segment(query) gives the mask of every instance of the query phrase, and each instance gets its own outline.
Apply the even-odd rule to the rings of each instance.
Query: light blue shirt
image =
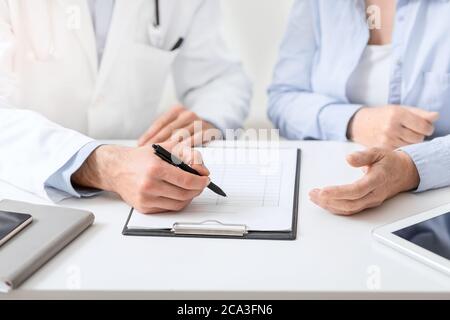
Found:
[[[99,62],[101,62],[106,44],[111,22],[114,10],[115,0],[88,0],[88,3],[92,18],[93,22],[93,26],[96,38],[97,50],[98,58]]]
[[[98,194],[99,190],[76,188],[72,185],[71,178],[74,173],[78,170],[94,150],[98,148],[101,144],[100,142],[94,141],[85,146],[77,153],[61,168],[48,178],[45,184],[46,188],[52,188],[58,190],[60,194],[59,198],[55,197],[52,198],[59,200],[62,198],[74,196],[75,197],[86,197]],[[88,3],[92,18],[96,40],[99,65],[102,59],[112,18],[114,8],[115,0],[88,0]]]
[[[318,0],[296,0],[290,18],[287,31],[281,46],[279,60],[275,69],[273,82],[269,89],[269,105],[268,114],[283,136],[292,139],[314,139],[347,141],[347,127],[352,116],[363,106],[350,102],[347,96],[347,84],[360,59],[369,39],[369,31],[367,26],[364,0],[348,1]],[[392,63],[390,77],[388,103],[413,106],[440,113],[440,118],[435,124],[436,129],[431,141],[405,147],[401,149],[408,153],[416,164],[421,179],[417,192],[450,185],[450,9],[450,0],[398,0],[392,44]]]

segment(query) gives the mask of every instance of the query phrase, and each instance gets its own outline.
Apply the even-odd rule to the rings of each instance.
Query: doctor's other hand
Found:
[[[141,212],[147,214],[170,211],[179,211],[183,209],[209,185],[209,170],[204,166],[200,153],[190,148],[172,148],[165,143],[164,147],[190,165],[203,176],[198,176],[186,172],[162,160],[155,155],[151,146],[147,146],[136,148],[108,145],[102,146],[95,150],[76,173],[72,177],[72,183],[80,187],[85,187],[114,192],[120,195],[124,201]]]
[[[208,122],[203,120],[194,113],[182,106],[175,106],[158,118],[148,130],[139,138],[138,143],[139,146],[150,145],[156,143],[162,143],[170,140],[183,143],[183,144],[191,146],[199,146],[211,141],[222,139],[222,135],[221,131]]]
[[[347,162],[354,167],[362,167],[365,173],[361,179],[349,185],[335,186],[312,190],[309,195],[311,200],[319,206],[335,214],[342,215],[351,215],[367,209],[379,206],[386,200],[400,193],[412,190],[418,187],[420,180],[417,168],[408,154],[402,151],[392,151],[384,149],[373,148],[368,150],[351,154],[347,158]]]
[[[433,122],[437,120],[440,115],[436,112],[430,112],[419,108],[396,105],[388,105],[380,107],[365,107],[356,112],[349,124],[347,135],[349,139],[368,147],[378,147],[393,150],[403,146],[423,142],[425,138],[433,134],[434,130]]]

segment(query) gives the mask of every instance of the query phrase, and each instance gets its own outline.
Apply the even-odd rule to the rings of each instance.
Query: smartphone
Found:
[[[28,214],[16,213],[12,212],[0,211],[0,246],[1,246],[32,222],[32,216]]]

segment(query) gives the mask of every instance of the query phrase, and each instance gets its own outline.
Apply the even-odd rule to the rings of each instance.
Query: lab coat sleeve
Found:
[[[103,144],[97,141],[93,141],[84,146],[62,167],[49,177],[45,183],[47,194],[51,194],[50,198],[51,198],[55,201],[59,201],[67,198],[74,197],[78,198],[87,197],[91,197],[99,194],[102,190],[87,188],[83,188],[73,185],[71,180],[72,176],[83,164],[86,160],[96,149]]]
[[[273,81],[268,91],[269,101],[268,116],[284,137],[291,139],[307,139],[338,140],[343,141],[347,140],[347,127],[350,120],[361,105],[349,104],[332,97],[314,91],[311,84],[312,70],[318,49],[314,21],[315,12],[311,0],[296,0],[290,15],[287,31],[282,42],[278,61],[274,72]]]
[[[213,124],[224,132],[227,129],[236,129],[241,127],[248,114],[252,95],[252,86],[239,60],[232,56],[226,46],[221,30],[220,0],[204,0],[193,17],[190,29],[179,54],[174,63],[174,79],[178,97],[183,104],[193,111],[203,119]]]
[[[93,140],[75,131],[64,128],[50,121],[37,113],[27,110],[22,110],[6,107],[3,101],[0,106],[0,179],[22,189],[36,194],[42,197],[55,201],[61,200],[61,195],[52,188],[46,185],[47,180],[58,170],[64,166],[78,151]]]
[[[0,179],[22,189],[51,200],[55,193],[45,186],[47,179],[66,163],[84,146],[94,140],[77,132],[62,127],[50,121],[34,111],[19,109],[11,105],[8,98],[15,86],[14,75],[12,68],[12,59],[15,45],[15,41],[9,20],[9,10],[7,1],[0,1]]]

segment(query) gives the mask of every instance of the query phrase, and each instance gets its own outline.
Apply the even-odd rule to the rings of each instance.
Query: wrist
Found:
[[[86,160],[77,172],[74,173],[72,177],[72,183],[81,187],[93,188],[108,191],[115,191],[115,178],[120,170],[121,164],[125,162],[121,161],[123,157],[123,153],[126,148],[125,147],[110,145],[103,145],[96,149]]]
[[[361,116],[361,115],[365,113],[366,107],[363,107],[355,112],[355,113],[350,120],[347,127],[347,139],[351,141],[358,142],[356,137],[358,136],[357,132],[358,128],[358,123],[360,122]]]
[[[400,174],[402,175],[400,181],[402,182],[400,187],[402,191],[410,191],[418,188],[420,181],[420,177],[416,166],[414,162],[410,156],[406,153],[400,150],[396,151],[396,152],[400,160],[401,166]]]

